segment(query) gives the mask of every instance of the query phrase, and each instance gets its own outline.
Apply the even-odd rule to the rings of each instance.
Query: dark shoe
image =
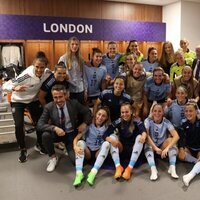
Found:
[[[43,146],[40,151],[40,154],[43,155],[47,154],[47,152]]]
[[[21,152],[18,159],[19,162],[23,163],[27,161],[28,153],[27,155],[27,150],[21,150]]]
[[[63,151],[64,149],[65,151],[65,145],[61,142],[57,143],[55,143],[55,147],[58,149]]]
[[[34,147],[35,151],[39,152],[41,155],[47,154],[47,151],[43,148],[45,147],[42,147],[38,144],[37,143]]]

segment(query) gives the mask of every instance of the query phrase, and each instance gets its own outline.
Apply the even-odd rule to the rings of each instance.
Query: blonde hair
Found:
[[[82,70],[83,64],[83,60],[80,53],[80,40],[79,42],[78,38],[74,37],[70,37],[72,38],[69,38],[67,48],[67,54],[66,52],[67,56],[67,66],[68,70],[71,70],[72,68],[72,59],[73,61],[72,57],[72,53],[70,45],[71,45],[72,41],[77,41],[79,45],[79,47],[77,51],[76,53],[75,51],[75,56],[78,62],[78,65],[81,72]]]
[[[151,107],[150,110],[148,118],[152,119],[153,121],[153,114],[152,116],[153,111],[156,106],[160,106],[162,108],[163,114],[163,118],[164,116],[164,109],[162,105],[162,104],[155,102],[154,102]]]
[[[197,117],[196,115],[197,119],[200,119],[200,111],[198,107],[197,103],[193,102],[188,102],[185,107],[186,110],[186,107],[192,106],[197,112]]]
[[[128,102],[126,102],[121,104],[121,108],[124,106],[128,106],[131,111],[132,111],[131,120],[129,122],[129,130],[128,128],[129,132],[133,133],[132,132],[135,130],[135,126],[133,122],[134,120],[134,116],[135,118],[133,108],[131,104]],[[124,122],[122,119],[122,129],[124,126]]]
[[[176,89],[176,92],[179,91],[183,92],[187,94],[188,94],[188,92],[186,88],[187,87],[185,87],[182,85],[180,86]]]
[[[170,41],[167,41],[163,43],[162,50],[161,58],[160,59],[161,67],[166,67],[167,63],[169,60],[171,58],[173,63],[175,62],[174,54],[174,50],[173,45]],[[165,48],[166,45],[169,45],[171,48],[171,57],[169,57],[168,56],[166,53]]]
[[[125,73],[126,71],[126,75],[128,73],[129,74],[131,70],[130,70],[128,65],[127,64],[127,57],[131,56],[133,59],[133,67],[137,61],[137,59],[136,55],[132,53],[129,53],[125,55],[125,63],[123,67],[125,69],[123,69]]]
[[[184,59],[184,53],[182,49],[179,49],[179,50],[175,52],[175,58],[177,55],[181,55]]]

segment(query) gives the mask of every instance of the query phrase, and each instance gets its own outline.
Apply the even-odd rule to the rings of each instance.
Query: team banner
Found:
[[[76,18],[62,17],[37,16],[17,15],[0,15],[0,39],[4,40],[7,39],[19,39],[25,40],[29,39],[46,40],[66,40],[72,36],[75,36],[82,40],[111,40],[122,41],[131,40],[135,39],[141,41],[165,41],[166,35],[166,24],[158,22],[131,21],[121,20],[97,19]]]

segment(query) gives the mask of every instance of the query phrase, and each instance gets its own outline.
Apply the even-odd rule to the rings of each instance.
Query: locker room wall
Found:
[[[0,0],[0,14],[10,14],[25,15],[44,16],[67,17],[91,18],[100,19],[109,19],[126,20],[143,21],[162,22],[162,7],[160,6],[137,4],[133,4],[122,2],[112,2],[100,0],[41,0],[28,1],[26,0]],[[66,40],[24,40],[25,48],[25,56],[26,66],[29,66],[32,62],[33,58],[37,51],[44,51],[46,54],[50,62],[49,66],[53,70],[54,66],[57,62],[59,57],[65,53],[66,49]],[[104,52],[106,52],[107,46],[108,41],[95,41],[87,40],[85,41],[81,41],[81,52],[84,59],[88,60],[89,55],[91,55],[92,49],[94,47],[98,47]],[[146,57],[148,47],[154,46],[158,49],[158,53],[160,56],[160,53],[162,42],[152,42],[144,41],[139,43],[140,48]],[[124,52],[127,46],[128,42],[126,41],[117,42],[119,52]]]

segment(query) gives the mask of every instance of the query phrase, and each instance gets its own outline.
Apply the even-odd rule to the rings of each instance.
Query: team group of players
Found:
[[[143,53],[139,49],[137,40],[130,41],[125,53],[121,54],[117,52],[117,44],[113,42],[108,42],[108,52],[104,55],[99,48],[93,48],[92,59],[86,63],[82,58],[80,52],[80,42],[75,36],[69,39],[66,54],[60,57],[53,73],[47,68],[48,60],[43,52],[38,52],[32,66],[30,66],[14,79],[5,83],[2,88],[6,91],[12,91],[11,103],[12,111],[15,122],[15,133],[20,149],[19,162],[25,162],[28,155],[25,142],[24,127],[24,109],[28,108],[34,122],[37,127],[37,144],[36,149],[42,154],[48,154],[50,158],[47,168],[48,173],[54,171],[58,160],[52,143],[62,141],[65,145],[69,156],[76,168],[76,174],[73,185],[80,186],[84,178],[83,167],[84,160],[92,160],[94,164],[90,172],[87,176],[87,182],[92,186],[98,171],[109,153],[114,163],[116,170],[114,176],[117,180],[121,178],[127,180],[131,179],[132,169],[144,153],[151,170],[150,180],[155,181],[158,177],[158,171],[156,167],[154,155],[156,154],[163,158],[169,157],[169,166],[168,173],[175,179],[179,178],[176,172],[176,161],[177,157],[182,161],[193,163],[193,168],[189,173],[183,176],[183,182],[187,186],[196,175],[200,173],[200,125],[198,105],[199,101],[200,45],[196,49],[196,53],[187,48],[189,44],[186,39],[180,40],[180,49],[174,53],[172,42],[164,42],[160,60],[156,48],[151,46],[148,50],[148,58],[144,59]],[[128,160],[128,165],[124,166],[124,161]]]

